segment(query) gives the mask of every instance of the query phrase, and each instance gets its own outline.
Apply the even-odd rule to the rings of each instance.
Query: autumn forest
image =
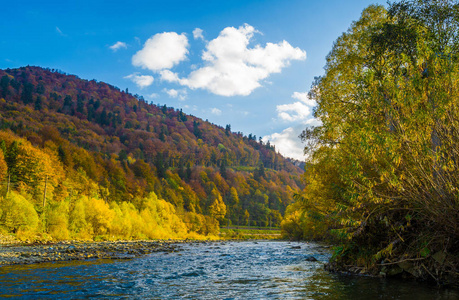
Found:
[[[11,232],[24,239],[42,238],[67,239],[195,238],[216,235],[220,225],[279,226],[286,208],[293,200],[293,194],[303,187],[301,176],[303,169],[299,162],[286,159],[276,152],[275,147],[251,134],[232,133],[230,123],[223,128],[170,107],[148,103],[141,97],[101,82],[84,80],[57,70],[44,69],[36,67],[0,70],[0,148],[0,166],[1,196],[0,223],[4,231]]]

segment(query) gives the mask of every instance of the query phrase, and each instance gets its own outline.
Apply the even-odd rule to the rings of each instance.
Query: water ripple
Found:
[[[85,297],[105,298],[154,299],[459,299],[457,291],[445,290],[439,291],[434,288],[413,283],[366,278],[332,275],[323,271],[323,263],[329,259],[328,249],[312,243],[266,242],[217,242],[209,244],[194,243],[183,246],[183,251],[169,254],[154,253],[144,257],[130,260],[99,260],[79,262],[52,263],[24,266],[10,266],[0,268],[0,296],[12,296],[22,298],[80,298]],[[313,256],[318,261],[307,261]]]

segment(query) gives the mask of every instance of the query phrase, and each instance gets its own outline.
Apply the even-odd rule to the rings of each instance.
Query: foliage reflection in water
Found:
[[[133,260],[102,260],[19,266],[8,266],[0,268],[0,296],[21,296],[25,298],[64,298],[99,297],[171,299],[185,298],[192,299],[258,299],[262,298],[279,299],[459,299],[458,290],[439,290],[435,288],[411,282],[329,274],[323,270],[323,263],[329,259],[329,250],[315,243],[267,242],[218,242],[216,243],[195,243],[182,245],[182,251],[171,253],[157,253]],[[313,257],[318,261],[309,261]]]

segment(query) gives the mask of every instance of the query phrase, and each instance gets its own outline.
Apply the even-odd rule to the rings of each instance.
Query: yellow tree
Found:
[[[209,208],[210,215],[215,218],[219,220],[221,220],[226,216],[227,210],[225,203],[224,203],[221,195],[217,189],[213,188],[210,195],[210,202],[211,204]]]

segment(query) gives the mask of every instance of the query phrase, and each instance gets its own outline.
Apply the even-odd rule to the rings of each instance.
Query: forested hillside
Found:
[[[148,103],[141,96],[133,95],[102,82],[83,80],[56,70],[43,69],[38,67],[25,67],[17,69],[0,70],[0,126],[2,201],[0,220],[3,230],[16,231],[28,227],[31,221],[35,232],[53,233],[53,226],[66,227],[68,237],[79,236],[90,237],[108,235],[127,237],[141,236],[154,237],[158,235],[148,233],[155,222],[169,228],[160,236],[167,236],[168,232],[183,236],[190,231],[202,234],[215,233],[219,222],[225,224],[278,225],[286,208],[292,201],[293,194],[301,188],[299,163],[283,158],[269,142],[265,143],[251,134],[233,133],[229,124],[224,128],[185,114],[181,110]],[[23,223],[13,225],[11,215],[18,206],[27,207],[31,217],[23,216]],[[153,222],[155,213],[163,216]]]
[[[336,42],[327,58],[326,73],[314,83],[311,94],[318,104],[316,115],[324,125],[304,131],[303,138],[309,142],[310,159],[306,168],[306,188],[296,196],[296,203],[289,208],[284,227],[285,231],[298,238],[318,238],[331,237],[339,242],[332,264],[334,269],[379,275],[398,275],[433,280],[439,283],[457,283],[459,264],[459,68],[459,3],[455,1],[400,1],[389,5],[388,10],[381,6],[371,6],[364,10],[360,18]]]

